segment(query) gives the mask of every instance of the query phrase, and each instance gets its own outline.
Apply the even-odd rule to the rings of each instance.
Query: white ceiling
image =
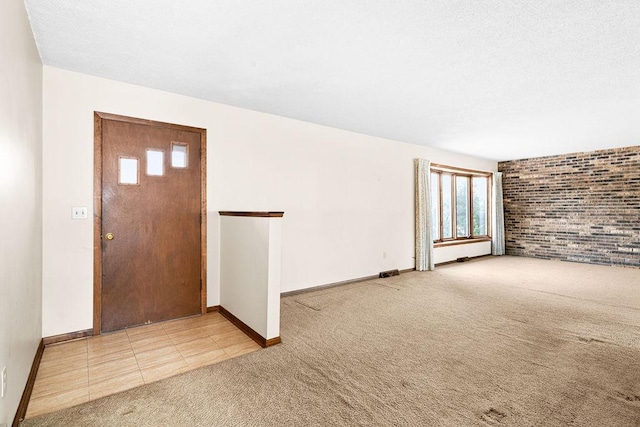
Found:
[[[43,64],[352,131],[499,160],[504,160],[640,144],[640,0],[330,0],[316,1],[282,0],[265,1],[253,0],[25,0]]]

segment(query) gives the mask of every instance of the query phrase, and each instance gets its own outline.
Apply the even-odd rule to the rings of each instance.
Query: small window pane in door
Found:
[[[187,168],[188,162],[188,146],[185,144],[180,144],[172,143],[171,162],[171,166],[174,168]]]
[[[139,184],[139,163],[138,158],[128,157],[119,157],[118,174],[118,183],[124,185],[135,185]]]
[[[147,159],[146,166],[146,174],[150,176],[164,176],[164,151],[155,149],[147,149],[146,152]]]

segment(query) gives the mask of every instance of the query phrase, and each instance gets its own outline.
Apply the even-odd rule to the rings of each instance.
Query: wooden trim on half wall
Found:
[[[201,142],[200,156],[201,172],[201,214],[201,285],[200,310],[201,314],[207,313],[207,276],[206,272],[207,258],[207,223],[206,194],[206,129],[155,121],[94,111],[94,196],[93,200],[94,216],[94,243],[93,247],[94,253],[93,261],[94,265],[93,284],[93,328],[92,335],[96,336],[101,334],[101,311],[102,253],[102,150],[103,143],[102,138],[102,121],[107,120],[124,122],[136,124],[154,126],[199,133]]]
[[[263,345],[264,348],[268,347],[281,343],[281,339],[279,336],[277,337],[266,340],[265,345]]]
[[[265,348],[277,344],[281,342],[281,338],[279,336],[267,340],[242,321],[223,307],[219,305],[219,312],[227,319],[262,347]]]
[[[45,346],[43,338],[41,339],[34,357],[29,375],[20,401],[11,427],[18,427],[21,421],[25,418],[35,382],[37,374],[44,351]]]

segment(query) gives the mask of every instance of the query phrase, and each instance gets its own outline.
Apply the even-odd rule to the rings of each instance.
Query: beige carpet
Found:
[[[23,422],[22,426],[154,426],[161,425],[228,426],[549,426],[640,426],[640,269],[594,266],[501,256],[439,267],[435,272],[411,273],[286,297],[282,301],[282,344],[271,348],[79,406]]]

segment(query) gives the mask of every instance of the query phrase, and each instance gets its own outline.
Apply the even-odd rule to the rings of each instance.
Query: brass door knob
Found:
[[[105,236],[106,239],[109,240],[113,240],[114,238],[114,234],[112,233],[106,233]]]

